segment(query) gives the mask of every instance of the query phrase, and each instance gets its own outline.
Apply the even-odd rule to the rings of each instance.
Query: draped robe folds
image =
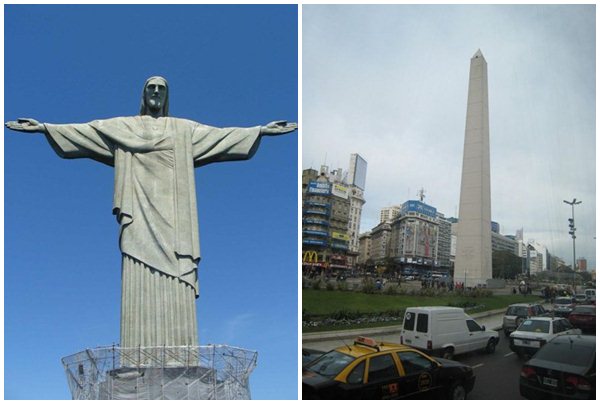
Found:
[[[215,162],[250,159],[260,143],[260,127],[246,128],[215,128],[184,119],[165,117],[136,116],[98,120],[84,124],[53,125],[45,124],[48,141],[59,156],[65,158],[90,158],[115,168],[115,182],[113,211],[120,226],[120,248],[123,255],[121,325],[121,347],[198,345],[194,297],[198,297],[198,282],[197,269],[200,258],[200,251],[194,173],[194,168]]]

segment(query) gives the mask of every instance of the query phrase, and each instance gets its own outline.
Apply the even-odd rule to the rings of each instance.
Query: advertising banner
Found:
[[[347,234],[335,232],[332,232],[332,238],[345,241],[349,241],[350,239],[350,238]]]
[[[437,213],[437,209],[431,206],[425,204],[419,201],[413,200],[409,200],[402,205],[401,213],[404,215],[410,212],[414,212],[429,216],[435,218]]]
[[[336,196],[340,197],[344,199],[348,199],[349,193],[349,188],[340,184],[333,184],[332,190],[331,193]]]
[[[308,191],[306,191],[310,194],[313,194],[330,195],[331,192],[330,187],[331,184],[327,182],[325,183],[314,181],[310,181],[308,185]]]

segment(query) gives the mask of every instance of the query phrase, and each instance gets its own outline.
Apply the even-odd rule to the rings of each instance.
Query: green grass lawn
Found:
[[[464,306],[468,303],[477,307],[466,311],[473,313],[503,308],[513,303],[530,302],[541,300],[540,296],[503,295],[473,298],[454,296],[450,295],[433,297],[401,295],[369,294],[346,291],[332,291],[308,289],[303,289],[302,296],[303,318],[324,318],[339,311],[362,313],[378,313],[403,310],[408,307],[421,306]],[[387,324],[373,324],[369,326],[393,325],[395,323],[391,322]],[[310,329],[310,331],[326,331],[320,327]]]

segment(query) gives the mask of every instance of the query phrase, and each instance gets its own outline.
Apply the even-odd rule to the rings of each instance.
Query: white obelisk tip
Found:
[[[485,60],[485,58],[484,58],[482,53],[480,49],[479,48],[475,54],[474,54],[472,58],[481,58]]]

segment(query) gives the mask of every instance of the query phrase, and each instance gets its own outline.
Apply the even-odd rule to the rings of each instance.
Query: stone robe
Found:
[[[198,296],[198,282],[197,269],[200,258],[200,251],[194,173],[194,168],[215,162],[249,159],[255,152],[260,142],[260,127],[248,128],[215,128],[184,119],[165,117],[136,116],[94,121],[86,124],[46,125],[47,138],[58,155],[64,158],[90,158],[115,168],[115,181],[113,211],[120,226],[120,248],[123,255],[121,325],[121,347],[198,345],[194,298]]]

